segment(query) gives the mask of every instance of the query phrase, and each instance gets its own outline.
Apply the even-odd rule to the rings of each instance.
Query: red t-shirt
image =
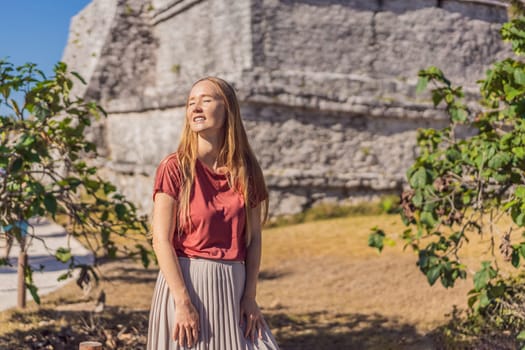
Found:
[[[195,178],[191,189],[190,202],[190,213],[191,223],[182,228],[181,233],[175,232],[173,242],[178,256],[241,261],[245,260],[246,255],[245,232],[245,212],[243,196],[229,187],[226,175],[215,172],[197,159],[196,161]],[[179,167],[177,154],[173,153],[164,159],[160,164],[156,173],[153,195],[153,201],[157,192],[162,192],[168,194],[178,201],[182,181]],[[265,194],[250,201],[252,208],[266,198]]]

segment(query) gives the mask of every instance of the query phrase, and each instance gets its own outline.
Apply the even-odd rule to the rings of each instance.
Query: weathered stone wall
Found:
[[[293,208],[308,207],[319,201],[347,201],[369,199],[375,194],[389,192],[400,189],[404,180],[404,174],[407,166],[414,157],[414,129],[419,127],[438,126],[439,122],[426,120],[422,118],[413,120],[399,118],[379,117],[371,118],[365,115],[343,112],[320,111],[316,109],[303,109],[263,104],[249,104],[242,110],[247,130],[252,144],[266,173],[267,180],[274,192],[272,208],[277,212],[288,212]]]
[[[272,215],[297,212],[319,201],[368,199],[379,194],[398,191],[405,182],[405,171],[415,156],[415,135],[417,127],[444,126],[443,114],[431,108],[428,97],[414,95],[418,69],[433,65],[440,66],[456,83],[467,84],[467,91],[475,92],[474,82],[481,77],[488,64],[510,52],[499,40],[498,29],[506,19],[506,7],[497,1],[423,0],[154,0],[150,5],[138,0],[118,1],[109,28],[103,43],[95,45],[101,53],[92,72],[85,68],[89,78],[87,96],[99,100],[109,112],[109,117],[100,127],[96,136],[105,150],[107,175],[148,213],[151,205],[151,188],[155,168],[162,157],[176,149],[183,121],[185,97],[192,82],[203,75],[218,75],[232,82],[238,91],[248,134],[265,172],[271,192]],[[110,15],[98,17],[94,13],[103,0],[95,0],[73,21],[72,34],[81,15],[101,21]],[[82,59],[71,57],[79,52],[67,48],[64,59],[74,67],[85,64]],[[86,34],[85,40],[95,40]]]
[[[329,0],[322,1],[310,0],[264,0],[260,8],[261,14],[254,24],[264,38],[258,41],[260,55],[256,56],[256,65],[270,70],[324,72],[344,74],[358,74],[374,77],[414,77],[420,68],[434,61],[447,68],[447,73],[459,79],[472,81],[472,75],[479,76],[483,69],[502,48],[495,33],[506,16],[505,9],[476,3],[462,3],[460,7],[457,1],[446,1],[438,8],[438,1],[423,0],[349,0],[345,1]]]
[[[65,49],[63,55],[64,60],[70,64],[88,82],[91,80],[96,67],[100,59],[102,49],[111,31],[110,29],[114,23],[114,19],[117,9],[117,0],[109,0],[105,1],[94,1],[89,4],[78,14],[71,19],[69,35],[68,41]],[[80,96],[84,95],[87,86],[77,83],[74,87],[74,92]]]
[[[156,86],[162,94],[170,95],[174,94],[185,96],[189,91],[177,88],[207,72],[214,72],[233,75],[239,78],[243,69],[249,69],[251,65],[250,7],[248,1],[212,0],[214,1],[194,1],[194,5],[184,9],[185,1],[179,2],[179,9],[176,5],[163,11],[157,10],[153,17],[154,33],[159,42],[156,56],[161,58],[156,66]]]

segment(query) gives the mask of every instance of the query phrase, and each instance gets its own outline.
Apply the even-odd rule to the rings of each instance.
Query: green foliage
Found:
[[[0,227],[12,226],[12,230],[3,230],[0,234],[19,243],[24,251],[28,242],[16,224],[35,216],[68,217],[68,234],[85,238],[96,257],[115,257],[119,249],[114,241],[113,236],[123,236],[130,232],[144,235],[147,230],[146,218],[138,216],[135,205],[117,192],[114,185],[98,176],[96,166],[90,165],[88,159],[96,156],[96,147],[83,136],[93,120],[106,116],[105,111],[95,103],[71,96],[72,77],[84,82],[76,72],[68,72],[65,64],[60,62],[54,68],[54,76],[48,79],[33,63],[17,67],[5,61],[0,62]],[[93,274],[94,270],[78,264],[68,247],[61,247],[51,253],[57,260],[68,264],[70,270],[78,268]],[[136,249],[121,251],[127,255],[139,255],[146,267],[149,263],[151,255],[145,247],[137,244]],[[31,276],[32,271],[29,267],[26,273],[26,284],[37,302],[38,298]],[[28,236],[34,236],[33,230],[29,229]],[[1,263],[8,262],[2,258]]]
[[[508,14],[509,18],[513,19],[517,17],[524,16],[525,16],[525,4],[521,1],[523,0],[503,0],[508,3]]]
[[[446,287],[453,287],[456,281],[467,277],[467,267],[459,257],[460,250],[469,244],[469,235],[484,234],[489,236],[488,251],[493,251],[499,246],[502,255],[516,268],[525,256],[525,240],[511,240],[511,226],[499,233],[497,223],[502,216],[510,216],[517,227],[525,227],[525,118],[525,62],[516,58],[508,58],[493,64],[479,84],[481,97],[479,110],[470,110],[464,101],[462,87],[453,85],[439,68],[431,67],[419,72],[418,92],[432,85],[431,93],[433,104],[447,113],[450,123],[441,130],[431,129],[418,129],[417,143],[419,154],[406,173],[410,188],[401,195],[402,218],[407,227],[403,235],[406,245],[418,253],[418,266],[431,285],[438,280]],[[505,292],[508,286],[500,276],[494,255],[493,260],[484,262],[481,268],[474,275],[474,288],[469,294],[469,305],[475,312],[480,312],[492,306]],[[501,32],[503,39],[510,42],[517,56],[525,52],[525,18],[521,17],[503,25]],[[370,238],[371,247],[380,248],[379,232],[376,227]]]
[[[392,246],[395,244],[395,241],[388,237],[386,237],[385,232],[377,227],[373,227],[375,228],[372,228],[372,232],[369,236],[368,245],[375,248],[380,252],[382,251],[385,245]]]
[[[513,277],[501,280],[497,298],[493,298],[484,308],[472,309],[462,312],[456,309],[452,312],[451,319],[446,325],[438,329],[434,337],[439,344],[440,349],[461,349],[465,348],[474,349],[522,349],[525,344],[525,314],[523,306],[525,302],[525,288],[524,275]]]
[[[381,210],[383,213],[392,214],[399,213],[401,208],[400,207],[400,196],[398,195],[386,195],[381,198],[379,203]]]

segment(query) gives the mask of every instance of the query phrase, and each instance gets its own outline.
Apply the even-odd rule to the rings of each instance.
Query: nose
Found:
[[[201,109],[202,105],[200,100],[196,100],[198,101],[195,101],[194,108],[193,107],[194,111],[201,111]]]

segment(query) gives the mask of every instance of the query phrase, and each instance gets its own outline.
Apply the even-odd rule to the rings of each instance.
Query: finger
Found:
[[[184,346],[186,338],[185,335],[185,331],[183,327],[181,327],[179,333],[179,337],[178,342],[180,346]]]
[[[262,339],[262,333],[264,325],[265,324],[261,321],[259,325],[258,334],[259,338]]]
[[[262,333],[264,325],[264,321],[263,323],[262,319],[259,319],[258,324],[258,335],[259,339],[262,339]]]
[[[256,319],[254,319],[252,329],[250,336],[252,343],[256,342],[255,341],[255,336],[258,330],[258,320]]]
[[[174,328],[173,335],[173,339],[174,341],[178,341],[179,326],[177,323]]]
[[[194,341],[194,343],[197,343],[198,339],[198,334],[199,330],[198,325],[197,325],[192,328],[192,333]]]
[[[250,316],[246,315],[246,325],[245,334],[245,338],[248,338],[252,327],[253,325],[253,321],[251,317],[251,314]]]
[[[192,330],[190,326],[186,326],[188,327],[185,327],[185,333],[187,341],[187,345],[188,347],[192,347],[193,343]]]
[[[254,332],[256,327],[256,323],[253,317],[253,315],[250,315],[250,321],[251,325],[248,338],[253,342],[253,332]]]

